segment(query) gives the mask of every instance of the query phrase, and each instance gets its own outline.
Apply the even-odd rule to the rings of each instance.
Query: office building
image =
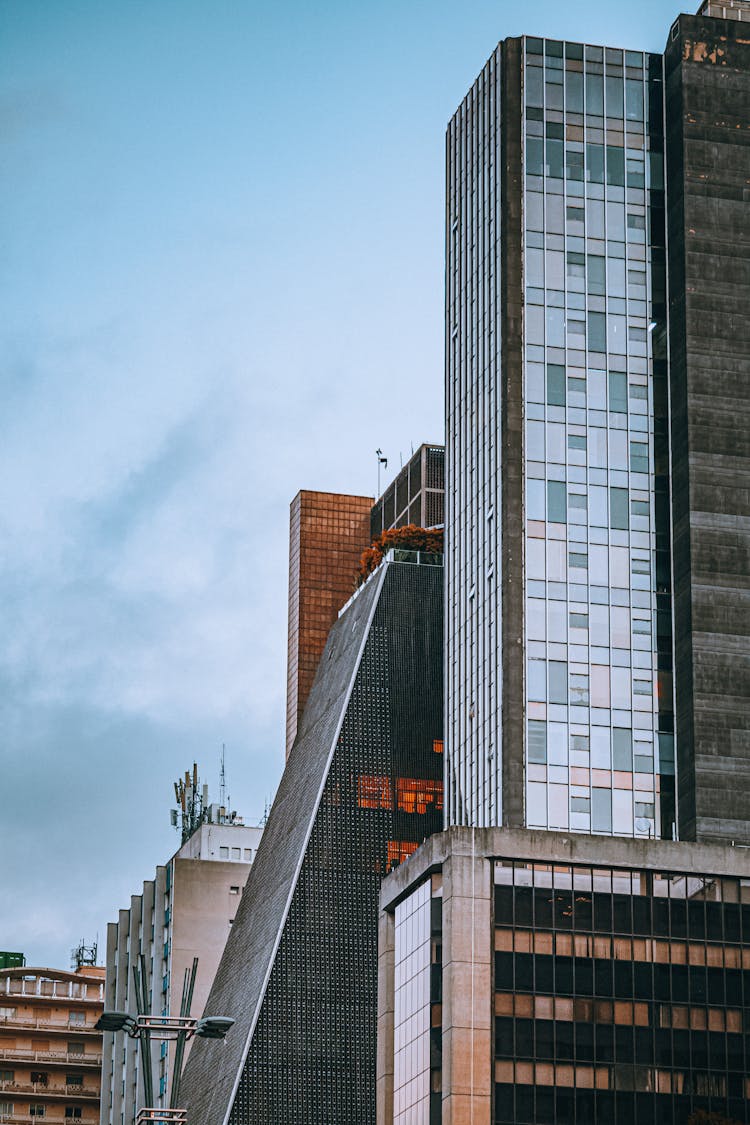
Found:
[[[247,826],[216,804],[206,806],[206,817],[165,865],[156,867],[155,878],[144,882],[141,894],[132,896],[129,909],[120,910],[118,920],[107,926],[105,1007],[109,1010],[137,1013],[133,975],[142,954],[146,960],[147,986],[153,1015],[179,1016],[185,971],[197,956],[199,960],[191,1013],[199,1015],[205,1003],[263,833],[261,827]],[[103,1041],[104,1058],[100,1125],[134,1125],[138,1109],[144,1105],[138,1041],[123,1034],[105,1033]],[[157,1107],[168,1106],[175,1043],[156,1043],[152,1047],[152,1069]]]
[[[58,1125],[69,1122],[95,1123],[99,1121],[99,1110],[102,1064],[102,1034],[94,1027],[103,1009],[104,968],[84,965],[74,971],[27,967],[22,957],[20,966],[0,969],[0,1123],[32,1123],[39,1119]]]
[[[422,444],[371,509],[371,539],[375,538],[390,528],[412,525],[427,528],[444,524],[445,464],[445,446]]]
[[[290,754],[247,886],[205,1009],[205,1015],[226,1015],[237,1021],[220,1052],[195,1042],[182,1080],[189,1121],[226,1125],[374,1125],[378,894],[382,877],[443,825],[442,687],[443,621],[442,557],[392,550],[351,599],[330,632],[296,741]]]
[[[289,597],[288,626],[286,753],[291,751],[329,631],[339,611],[354,591],[356,573],[362,553],[370,544],[370,513],[373,502],[371,497],[356,496],[301,490],[292,502],[290,509]]]
[[[750,1122],[750,1090],[747,1027],[750,980],[750,855],[746,849],[700,844],[611,838],[526,830],[453,828],[434,837],[382,885],[379,954],[378,1125],[459,1125],[543,1125],[685,1125],[692,1120]],[[690,1117],[701,1112],[717,1117]]]
[[[528,37],[504,40],[495,50],[448,126],[446,235],[447,555],[446,803],[449,823],[750,843],[750,382],[748,378],[750,217],[747,199],[749,74],[748,3],[737,0],[676,19],[664,55]]]

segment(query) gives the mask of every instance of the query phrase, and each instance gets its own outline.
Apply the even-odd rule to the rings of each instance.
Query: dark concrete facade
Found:
[[[387,561],[372,575],[332,628],[296,741],[289,758],[207,1005],[206,1014],[226,1014],[237,1020],[221,1052],[197,1040],[188,1062],[183,1086],[190,1122],[218,1125],[369,1125],[375,1121],[375,1076],[378,895],[382,877],[442,825],[442,566]]]
[[[670,352],[678,827],[682,839],[750,841],[750,316],[750,128],[750,37],[741,21],[700,16],[680,16],[671,30],[665,56]]]

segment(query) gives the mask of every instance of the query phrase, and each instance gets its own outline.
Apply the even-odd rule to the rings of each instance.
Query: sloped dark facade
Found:
[[[382,877],[427,837],[442,828],[442,566],[417,564],[417,554],[408,553],[409,562],[388,561],[373,575],[332,629],[294,748],[291,753],[205,1012],[229,1015],[237,1021],[223,1049],[197,1040],[189,1059],[183,1085],[190,1121],[226,1125],[368,1125],[375,1120],[378,895]]]

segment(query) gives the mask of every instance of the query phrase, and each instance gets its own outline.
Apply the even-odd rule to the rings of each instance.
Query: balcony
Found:
[[[79,1054],[62,1051],[41,1051],[6,1049],[0,1043],[0,1061],[18,1062],[26,1064],[40,1063],[46,1066],[64,1065],[79,1068],[101,1067],[102,1057],[100,1053]]]
[[[59,1020],[35,1018],[23,1015],[11,1018],[0,1018],[0,1037],[4,1030],[12,1031],[21,1030],[41,1031],[72,1036],[84,1035],[101,1037],[102,1033],[95,1028],[95,1023],[82,1024]]]
[[[0,1100],[5,1100],[21,1097],[28,1098],[29,1095],[41,1099],[98,1102],[100,1095],[99,1088],[60,1084],[54,1085],[21,1081],[17,1082],[0,1082]]]
[[[71,1125],[71,1119],[58,1112],[54,1114],[46,1114],[42,1117],[28,1115],[28,1112],[20,1113],[10,1115],[0,1114],[0,1125]],[[99,1122],[98,1116],[93,1117],[89,1116],[78,1119],[82,1125],[95,1125]]]
[[[80,982],[38,979],[28,979],[7,977],[0,981],[0,1003],[5,996],[22,996],[69,1002],[89,1004],[94,1006],[103,1004],[104,984],[90,983],[84,984]]]

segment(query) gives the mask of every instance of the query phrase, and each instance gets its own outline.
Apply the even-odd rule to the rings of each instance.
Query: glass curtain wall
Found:
[[[673,763],[666,397],[662,80],[661,56],[529,38],[524,40],[525,445],[526,503],[526,819],[528,826],[631,836],[673,835]]]

